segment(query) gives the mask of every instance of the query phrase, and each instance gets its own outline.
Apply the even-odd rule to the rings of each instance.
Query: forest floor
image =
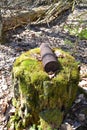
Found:
[[[78,39],[77,41],[77,37],[78,36],[70,34],[73,32],[69,32],[69,28],[72,26],[73,27],[71,31],[75,30],[76,27],[78,29],[75,31],[79,31],[82,28],[87,28],[87,13],[83,15],[80,14],[84,13],[87,9],[87,5],[78,5],[73,12],[69,10],[60,15],[55,21],[48,25],[28,25],[20,27],[14,30],[9,31],[8,34],[8,38],[9,40],[4,45],[0,45],[0,130],[7,130],[7,123],[11,114],[14,112],[14,109],[11,102],[12,100],[13,95],[12,86],[12,67],[15,60],[20,54],[33,48],[38,47],[43,43],[47,43],[53,47],[57,47],[69,52],[69,53],[75,57],[77,61],[80,61],[80,74],[81,78],[79,84],[80,87],[82,87],[86,94],[87,88],[87,40],[82,40]],[[87,100],[85,96],[83,91],[77,98],[72,106],[71,111],[71,112],[66,115],[65,119],[61,128],[61,130],[68,130],[69,126],[71,128],[69,130],[72,130],[77,128],[84,125],[84,129],[81,130],[87,129],[87,114],[84,114],[82,110],[85,108],[86,110],[87,108]],[[81,25],[78,26],[79,22],[77,21],[81,20]],[[74,117],[73,119],[71,118]]]

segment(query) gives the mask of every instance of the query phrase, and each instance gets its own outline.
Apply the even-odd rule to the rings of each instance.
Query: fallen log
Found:
[[[27,10],[23,9],[25,10],[21,9],[13,9],[15,10],[8,8],[5,9],[5,7],[3,8],[2,6],[2,13],[4,9],[6,13],[7,11],[7,14],[3,14],[2,17],[2,33],[1,31],[2,37],[2,41],[7,41],[4,39],[7,39],[8,35],[7,36],[8,31],[17,28],[17,27],[26,25],[31,24],[37,25],[38,24],[48,24],[49,26],[49,23],[56,19],[59,15],[60,14],[66,10],[67,10],[73,6],[73,4],[74,0],[59,0],[58,3],[53,3],[49,5],[36,7],[37,8],[27,9],[29,10],[25,9]]]
[[[60,13],[63,12],[68,9],[72,7],[73,3],[73,0],[72,1],[66,0],[59,0],[59,2],[57,3],[53,3],[50,5],[37,7],[32,9],[33,10],[11,10],[11,12],[9,16],[8,14],[3,16],[3,31],[7,31],[9,30],[25,24],[29,24],[33,22],[35,24],[49,23],[50,22],[56,18],[57,18]]]
[[[46,11],[47,7],[37,7],[39,8],[34,8],[31,10],[30,11],[26,10],[20,10],[20,12],[17,10],[11,10],[11,13],[13,13],[13,15],[4,15],[3,18],[3,32],[5,32],[9,30],[17,28],[18,26],[25,25],[26,23],[26,25],[31,23],[31,22],[35,21]]]

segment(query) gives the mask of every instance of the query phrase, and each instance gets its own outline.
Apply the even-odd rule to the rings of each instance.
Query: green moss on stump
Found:
[[[39,59],[40,55],[40,50],[41,49],[37,48],[24,53],[19,57],[16,60],[13,67],[13,72],[14,92],[14,97],[13,104],[15,104],[15,102],[18,102],[16,106],[16,114],[11,117],[12,119],[14,116],[14,121],[10,118],[9,125],[13,123],[14,122],[16,130],[20,130],[25,128],[29,128],[34,125],[38,128],[38,127],[43,130],[51,130],[59,128],[64,116],[68,110],[71,106],[76,96],[78,88],[79,73],[78,69],[78,65],[74,58],[70,55],[62,51],[63,50],[55,49],[54,51],[55,53],[55,50],[61,53],[64,56],[58,58],[59,64],[59,70],[54,78],[50,79],[49,75],[45,72],[43,68],[42,63]]]

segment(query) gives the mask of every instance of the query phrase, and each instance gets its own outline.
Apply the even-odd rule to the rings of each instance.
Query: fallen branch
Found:
[[[54,19],[58,17],[58,15],[71,7],[72,7],[73,3],[71,2],[67,2],[67,0],[65,1],[59,1],[58,3],[54,4],[51,5],[48,9],[45,14],[44,19],[40,20],[40,19],[35,22],[35,24],[45,23],[49,23],[54,20]]]

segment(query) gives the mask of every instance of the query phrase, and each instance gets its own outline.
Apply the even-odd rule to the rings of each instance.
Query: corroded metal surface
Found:
[[[55,72],[58,68],[58,62],[56,57],[54,53],[50,47],[46,44],[43,43],[40,47],[40,51],[43,65],[44,69],[46,72],[51,72],[49,71]]]

